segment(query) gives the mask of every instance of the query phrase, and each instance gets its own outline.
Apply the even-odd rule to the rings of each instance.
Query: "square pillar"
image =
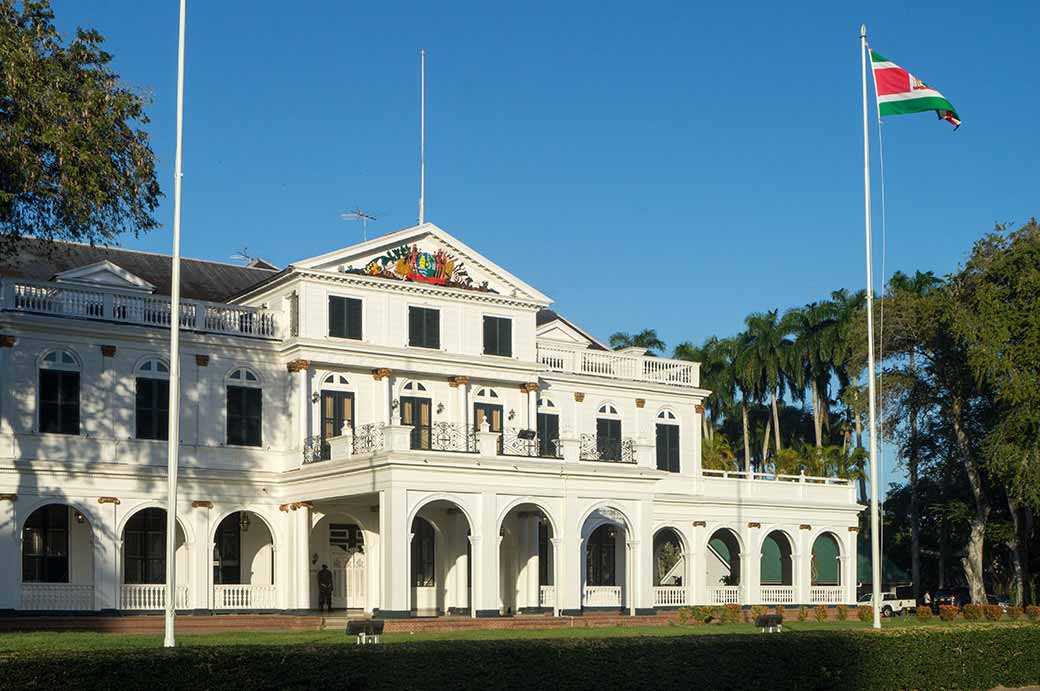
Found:
[[[708,557],[705,543],[707,539],[705,521],[693,521],[687,533],[690,537],[690,548],[692,555],[692,562],[690,566],[692,570],[691,583],[691,589],[688,593],[688,603],[695,605],[707,604],[707,584],[706,570]]]
[[[405,489],[395,487],[380,491],[380,575],[381,591],[378,615],[383,618],[400,618],[409,617],[411,612],[410,562],[411,527],[408,523],[407,494]]]
[[[522,522],[528,543],[528,547],[526,563],[527,607],[531,609],[536,609],[540,607],[540,562],[539,543],[540,515],[536,512],[532,512],[532,515]]]
[[[116,502],[97,505],[97,511],[87,519],[97,520],[97,525],[92,525],[94,558],[95,608],[103,611],[120,609],[120,591],[122,568],[122,535],[118,531],[119,508]]]
[[[310,544],[311,516],[310,506],[303,502],[292,505],[292,520],[294,540],[294,562],[293,566],[295,591],[293,601],[294,609],[301,611],[308,611],[314,608],[311,596],[312,585],[310,557],[311,553]]]
[[[213,574],[212,561],[213,545],[210,541],[212,503],[208,501],[196,501],[190,503],[190,508],[184,508],[182,516],[185,523],[191,526],[191,530],[195,537],[195,543],[192,547],[192,554],[194,558],[190,560],[190,572],[185,584],[188,588],[188,607],[195,610],[211,610],[215,606],[212,599],[213,585]]]
[[[748,523],[742,534],[747,555],[742,555],[742,567],[744,571],[741,581],[743,588],[741,604],[750,605],[759,604],[761,600],[760,584],[761,570],[761,548],[759,535],[761,531],[759,523]]]
[[[477,617],[496,617],[500,615],[499,578],[500,544],[497,522],[495,495],[487,492],[480,499],[479,512],[474,518],[481,524],[475,528],[473,539],[474,571],[474,599],[473,614]]]
[[[15,495],[11,494],[6,498],[0,499],[0,543],[3,547],[3,556],[0,560],[0,611],[19,609],[21,605],[21,536],[17,534],[17,524],[15,508],[16,500]],[[0,378],[4,376],[5,372],[0,368]],[[95,579],[95,590],[98,585]],[[0,349],[1,353],[7,349]]]
[[[299,359],[288,362],[287,370],[294,375],[295,382],[296,422],[295,428],[297,432],[297,448],[302,450],[306,448],[306,440],[311,435],[313,406],[311,400],[311,380],[310,361]]]

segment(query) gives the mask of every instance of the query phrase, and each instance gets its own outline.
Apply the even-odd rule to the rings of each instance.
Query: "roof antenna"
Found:
[[[241,262],[247,264],[251,262],[255,259],[248,251],[248,247],[244,246],[229,257],[233,261]]]
[[[367,223],[370,221],[376,221],[377,217],[371,214],[369,214],[360,209],[360,207],[356,207],[356,208],[340,215],[343,220],[360,222],[362,226],[363,237],[363,241],[367,241]]]
[[[425,159],[424,154],[425,132],[425,49],[420,49],[421,61],[420,80],[421,84],[420,103],[421,116],[420,129],[420,193],[419,202],[418,225],[424,225],[424,199],[425,177]]]

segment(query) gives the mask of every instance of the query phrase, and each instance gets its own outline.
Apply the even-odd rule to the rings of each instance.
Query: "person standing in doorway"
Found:
[[[322,564],[321,570],[317,574],[319,597],[319,612],[323,615],[326,611],[331,614],[331,601],[333,590],[333,576],[326,564]]]

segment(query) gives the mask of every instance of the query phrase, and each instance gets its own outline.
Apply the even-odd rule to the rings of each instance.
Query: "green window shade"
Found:
[[[485,316],[483,322],[484,354],[508,357],[512,357],[512,320],[508,318]]]
[[[764,585],[778,585],[783,584],[783,555],[780,547],[775,538],[770,535],[763,541],[761,553],[760,574],[761,583]]]
[[[840,551],[836,540],[830,535],[825,534],[818,537],[815,541],[812,548],[812,585],[840,585],[840,576],[839,561]]]
[[[413,347],[419,347],[436,349],[440,348],[439,332],[440,320],[440,310],[418,307],[409,307],[409,345]]]
[[[334,296],[330,296],[328,308],[329,324],[329,335],[332,337],[362,340],[362,301],[358,299]]]

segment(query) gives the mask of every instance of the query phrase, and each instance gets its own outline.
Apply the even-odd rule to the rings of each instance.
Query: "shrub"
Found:
[[[1009,606],[1006,613],[1009,619],[1013,621],[1020,619],[1023,613],[1023,609],[1021,607],[1013,606]]]
[[[827,607],[823,605],[817,605],[814,609],[814,616],[817,622],[825,622],[828,618],[828,614]]]
[[[961,613],[964,619],[968,621],[981,621],[983,614],[982,606],[974,604],[967,604],[963,606]]]
[[[839,605],[837,608],[837,617],[838,621],[846,621],[848,618],[848,607],[844,605]]]
[[[1040,620],[1040,606],[1034,605],[1030,605],[1025,608],[1025,616],[1031,621],[1035,621]]]
[[[799,622],[805,622],[808,618],[808,609],[803,606],[799,608],[798,614],[798,618],[797,616]]]
[[[776,605],[774,609],[775,613],[782,618],[784,617],[786,611],[784,605]]]
[[[953,621],[956,619],[959,609],[954,605],[940,605],[939,610],[939,616],[942,621],[949,622]]]
[[[716,606],[711,608],[711,619],[715,621],[720,623],[724,621],[725,611],[724,607],[720,606]]]
[[[916,616],[918,620],[923,621],[928,621],[932,620],[933,616],[933,612],[929,606],[918,606],[916,609]]]
[[[1002,619],[1003,611],[999,605],[985,605],[983,608],[983,612],[986,619],[990,621],[999,621]]]
[[[723,609],[721,620],[723,624],[735,624],[741,622],[743,610],[741,606],[736,604],[727,604]]]
[[[871,622],[873,619],[873,607],[866,605],[860,605],[857,609],[857,616],[860,622]]]
[[[755,605],[750,608],[749,613],[749,619],[750,623],[754,623],[757,618],[768,613],[768,607],[760,605]]]

